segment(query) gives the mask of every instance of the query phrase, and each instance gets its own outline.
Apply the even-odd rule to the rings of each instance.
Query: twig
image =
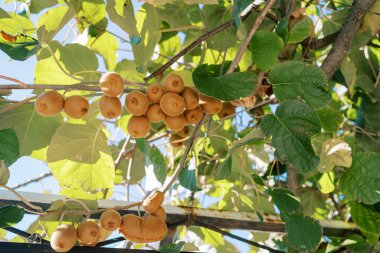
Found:
[[[330,81],[334,74],[346,55],[349,49],[354,36],[358,30],[363,21],[364,17],[366,13],[375,1],[376,0],[363,0],[361,1],[354,1],[350,12],[345,23],[342,28],[326,59],[323,63],[321,67]]]
[[[266,15],[271,7],[275,2],[275,0],[269,0],[257,18],[250,31],[245,40],[239,49],[233,61],[229,67],[226,73],[227,74],[231,73],[237,68],[238,64],[240,61],[244,52],[248,46],[253,36],[263,21]]]
[[[176,180],[183,169],[185,165],[186,161],[187,158],[191,150],[195,140],[198,135],[198,133],[205,119],[207,114],[205,113],[204,113],[201,120],[198,122],[191,136],[190,136],[188,144],[184,153],[181,159],[180,163],[177,168],[173,174],[171,178],[166,185],[165,187],[164,185],[162,192],[165,193],[167,192]]]
[[[44,89],[59,90],[63,90],[67,91],[74,90],[97,91],[101,92],[101,88],[98,86],[91,85],[87,85],[84,83],[80,83],[76,84],[69,85],[59,84],[25,84],[25,86],[17,85],[0,85],[0,90],[6,90],[27,89],[39,89],[46,90]],[[131,89],[127,88],[123,91],[128,92],[135,90],[140,90],[138,89]],[[143,90],[140,91],[145,91],[145,89]]]
[[[37,178],[31,179],[23,183],[21,183],[13,187],[14,190],[19,188],[23,187],[32,183],[38,182],[43,179],[48,177],[52,176],[52,173],[50,172],[46,172],[48,173],[45,173],[38,177]]]
[[[17,196],[22,202],[31,208],[37,210],[39,212],[43,211],[42,210],[42,208],[38,206],[34,205],[31,203],[26,199],[18,193],[13,189],[5,185],[0,185],[0,189],[1,187],[11,192]]]
[[[2,75],[0,75],[0,78],[6,80],[20,84],[21,86],[25,86],[25,83],[17,79],[10,77]]]
[[[118,156],[114,162],[115,168],[116,169],[120,162],[122,155],[125,151],[125,149],[130,139],[130,135],[128,135],[123,145],[121,150],[120,151]]]
[[[298,196],[299,183],[298,182],[298,176],[297,172],[294,167],[293,167],[289,165],[286,167],[287,175],[287,186],[289,190],[291,190],[294,194]]]
[[[334,197],[334,194],[330,194],[330,197],[333,203],[335,208],[338,212],[340,217],[341,217],[343,221],[345,221],[345,217],[339,205],[336,201]]]
[[[34,100],[37,96],[33,96],[33,97],[28,98],[18,102],[6,107],[1,110],[0,109],[0,114],[7,112],[16,108],[24,104],[29,102],[30,101]]]

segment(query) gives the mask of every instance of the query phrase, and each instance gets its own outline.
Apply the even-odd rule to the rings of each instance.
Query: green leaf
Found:
[[[17,135],[20,145],[20,156],[28,155],[33,155],[42,150],[48,146],[55,131],[63,122],[63,119],[61,115],[56,116],[52,117],[43,117],[37,114],[32,104],[25,104],[5,113],[1,114],[0,129],[13,128]]]
[[[380,235],[380,212],[374,210],[373,206],[370,206],[364,205],[353,201],[349,203],[351,215],[353,220],[358,227],[362,230],[366,232],[371,234]]]
[[[10,42],[3,37],[0,37],[0,49],[6,53],[9,57],[15,60],[22,61],[23,61],[36,54],[37,49],[39,48],[39,44],[38,40],[34,39],[34,38],[24,34],[19,34],[14,42]]]
[[[132,1],[130,0],[122,1],[108,0],[107,3],[106,9],[108,14],[109,19],[116,24],[127,33],[128,33],[130,37],[135,36],[139,36],[139,34],[136,27],[136,22]]]
[[[36,0],[31,0],[29,8],[31,13],[38,13],[42,10],[46,8],[52,7],[53,6],[57,4],[58,4],[57,0],[46,0],[42,1]]]
[[[140,138],[142,139],[136,139],[137,146],[138,146],[141,151],[145,154],[145,166],[153,165],[153,170],[157,180],[162,183],[166,180],[167,172],[166,163],[162,154],[159,149],[155,146],[150,147],[149,143],[147,140]]]
[[[112,35],[106,32],[101,35],[100,36],[95,38],[91,38],[87,44],[91,46],[91,50],[92,49],[102,56],[107,69],[110,71],[114,71],[117,61],[117,50],[119,47],[118,40]]]
[[[8,206],[0,207],[0,228],[8,227],[9,226],[13,226],[22,220],[24,216],[24,209],[21,208],[17,206],[10,205]]]
[[[160,246],[159,251],[161,253],[177,253],[181,252],[182,249],[185,243],[184,241],[179,241],[179,242],[175,244],[173,243]]]
[[[59,127],[51,140],[47,153],[47,158],[48,164],[52,171],[60,186],[72,188],[79,187],[86,191],[94,191],[100,188],[113,188],[115,172],[114,165],[110,150],[107,142],[108,140],[104,130],[103,122],[96,120],[86,122],[88,124],[65,124]]]
[[[275,30],[275,33],[281,37],[284,42],[287,42],[289,34],[288,27],[288,23],[289,23],[287,19],[285,18],[281,18],[278,23]]]
[[[329,139],[323,142],[321,151],[320,156],[320,163],[317,168],[319,172],[323,173],[332,171],[335,166],[351,167],[352,161],[352,152],[351,148],[347,143],[340,139]]]
[[[132,82],[141,82],[145,76],[144,73],[138,72],[137,70],[137,66],[135,62],[125,59],[117,63],[115,70],[116,72],[120,74],[123,78]]]
[[[42,42],[49,43],[62,28],[75,16],[75,9],[65,6],[59,6],[54,8],[49,9],[47,12],[40,16],[37,23],[38,27],[37,32],[38,39]]]
[[[311,32],[313,28],[313,24],[310,18],[306,17],[304,17],[301,21],[294,25],[294,27],[290,30],[289,34],[288,43],[297,43],[302,41],[308,37],[308,36]]]
[[[196,171],[195,167],[189,169],[190,165],[189,167],[188,165],[184,167],[184,169],[180,172],[179,177],[179,181],[181,185],[182,186],[189,190],[194,192],[202,190],[202,189],[197,186],[197,180]]]
[[[228,179],[229,175],[230,176],[232,168],[232,158],[229,154],[228,157],[221,163],[220,163],[216,169],[215,180],[219,180]]]
[[[339,126],[343,123],[344,118],[341,113],[337,110],[332,108],[326,107],[323,108],[317,111],[319,117],[321,122],[322,128],[323,128],[325,132],[331,132],[335,133],[339,130]]]
[[[290,245],[300,251],[315,251],[320,243],[322,236],[322,228],[319,222],[307,216],[303,216],[302,214],[298,213],[293,213],[288,216],[286,220],[285,226],[285,230],[287,234],[287,239]]]
[[[192,23],[191,19],[195,16],[199,16],[199,11],[196,5],[188,5],[182,1],[175,1],[159,0],[164,1],[170,2],[163,6],[159,6],[155,7],[159,16],[160,20],[164,21],[169,24],[170,28],[175,28],[179,27],[190,26]]]
[[[305,215],[309,215],[311,216],[317,214],[321,211],[319,210],[324,210],[326,205],[325,201],[325,197],[320,192],[313,190],[315,189],[304,188],[299,191],[299,196],[300,194],[302,213]]]
[[[372,152],[361,152],[353,155],[351,168],[347,170],[343,173],[339,183],[340,188],[344,194],[347,199],[356,200],[365,204],[373,204],[380,201],[380,174],[378,170],[378,167],[380,163],[380,154]]]
[[[277,99],[281,102],[291,99],[296,99],[301,98],[313,108],[317,109],[322,107],[330,102],[331,98],[326,86],[328,82],[324,73],[319,67],[306,64],[307,63],[292,61],[288,61],[274,66],[269,75],[269,79],[272,84]]]
[[[16,133],[13,129],[9,128],[8,129],[4,129],[0,130],[0,160],[4,160],[7,166],[9,166],[15,162],[19,157],[20,153],[20,148],[19,141],[17,137]]]
[[[261,122],[260,126],[264,133],[268,135],[272,135],[272,143],[276,150],[276,154],[282,162],[294,166],[297,171],[303,174],[311,171],[315,169],[319,163],[319,159],[314,152],[310,140],[311,136],[320,132],[320,123],[315,111],[302,101],[290,100],[281,104],[277,109],[275,115],[266,115]]]
[[[283,42],[281,38],[273,32],[263,31],[257,31],[254,35],[249,45],[249,49],[252,54],[253,60],[256,64],[257,68],[267,73],[276,63],[277,57],[283,46]]]
[[[335,177],[333,172],[326,172],[328,173],[324,173],[318,181],[318,187],[321,192],[325,194],[328,194],[334,191],[335,190],[334,179]]]
[[[256,87],[256,81],[255,83],[256,75],[254,72],[235,72],[230,74],[219,76],[220,66],[216,65],[210,65],[204,64],[199,66],[194,70],[193,75],[193,80],[196,88],[202,93],[209,96],[215,97],[224,101],[229,101],[249,96],[252,94]]]
[[[6,164],[3,160],[0,160],[0,185],[4,185],[5,186],[7,184],[10,177],[10,172]]]
[[[268,190],[269,196],[270,194],[274,203],[279,209],[282,215],[287,215],[291,213],[299,211],[301,206],[300,203],[300,199],[296,198],[293,192],[289,190],[285,189],[279,189],[281,188],[277,189]]]

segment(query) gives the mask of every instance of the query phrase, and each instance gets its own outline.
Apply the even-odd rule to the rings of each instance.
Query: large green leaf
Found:
[[[194,192],[202,190],[202,189],[197,186],[197,180],[196,169],[192,166],[185,166],[183,170],[180,172],[179,179],[180,184],[187,189]]]
[[[319,172],[324,173],[328,172],[333,170],[334,166],[351,167],[352,161],[352,152],[351,148],[347,143],[342,140],[338,139],[329,139],[323,142],[321,151],[320,156],[320,163],[317,168]]]
[[[313,28],[314,28],[313,24],[310,18],[306,17],[304,17],[301,21],[296,24],[292,28],[289,32],[288,43],[297,43],[302,41],[307,38],[310,33],[311,33]]]
[[[351,168],[345,171],[342,176],[339,183],[340,187],[346,198],[353,200],[356,200],[365,204],[373,204],[380,201],[380,175],[379,170],[380,158],[380,154],[372,152],[362,152],[354,154],[352,160],[352,164]]]
[[[254,72],[235,72],[230,74],[219,76],[220,65],[210,65],[204,64],[199,66],[194,70],[193,75],[193,80],[196,87],[200,92],[205,94],[211,96],[215,97],[224,101],[229,101],[249,96],[252,94],[256,87],[256,81],[255,83],[256,75]]]
[[[199,11],[196,5],[192,5],[190,6],[181,1],[169,1],[171,2],[164,5],[165,6],[160,6],[156,7],[160,20],[164,21],[169,24],[170,28],[173,28],[189,26],[192,24],[192,20],[195,16],[199,17]]]
[[[301,206],[300,203],[300,199],[296,198],[293,192],[289,190],[285,189],[279,189],[281,188],[277,189],[268,190],[269,195],[272,197],[272,200],[276,206],[277,206],[283,216],[284,213],[286,215],[295,212],[299,211]]]
[[[38,40],[34,39],[34,38],[24,34],[21,34],[16,37],[15,41],[9,41],[4,38],[4,36],[0,36],[0,49],[6,53],[9,57],[15,60],[23,61],[35,54],[39,46],[39,44]]]
[[[276,63],[278,54],[283,46],[283,42],[281,38],[273,32],[263,31],[257,31],[253,37],[249,45],[249,48],[252,54],[253,60],[256,64],[257,68],[267,73]]]
[[[28,155],[32,155],[37,152],[42,150],[48,146],[55,131],[63,122],[63,119],[61,115],[56,116],[52,117],[43,117],[36,113],[33,104],[25,104],[15,109],[2,114],[1,115],[0,125],[0,129],[13,128],[17,135],[20,145],[20,156]]]
[[[338,131],[339,127],[343,122],[344,118],[341,113],[337,109],[328,107],[323,107],[323,108],[317,111],[319,117],[321,122],[322,128],[323,128],[325,132],[332,132],[334,133]]]
[[[37,32],[38,38],[41,42],[45,42],[49,43],[60,30],[74,17],[75,13],[75,9],[65,6],[59,6],[54,8],[50,9],[39,18],[37,23],[38,27]]]
[[[327,80],[325,74],[319,67],[306,64],[302,62],[290,61],[275,65],[269,75],[269,79],[272,84],[277,99],[281,102],[291,99],[296,99],[300,98],[307,102],[312,107],[318,109],[330,102],[331,97],[327,89]]]
[[[95,120],[91,121],[87,121],[87,124],[65,124],[58,128],[52,139],[47,152],[47,158],[48,164],[57,180],[61,186],[72,188],[79,187],[86,191],[93,191],[102,188],[113,188],[115,172],[114,165],[110,149],[107,142],[108,140],[104,129],[103,122]]]
[[[139,34],[136,27],[136,21],[132,2],[131,0],[121,1],[112,0],[108,0],[107,3],[106,9],[108,14],[109,19],[116,24],[122,29],[129,34],[130,37],[137,36],[139,36]]]
[[[4,129],[0,130],[0,160],[4,160],[7,166],[9,166],[16,161],[19,157],[19,153],[20,148],[19,141],[17,137],[16,133],[13,129],[9,128],[8,129]]]
[[[22,220],[24,216],[24,209],[21,208],[17,206],[10,205],[8,206],[0,207],[0,228],[11,226],[15,225],[16,224]]]
[[[106,66],[109,71],[113,71],[115,68],[117,61],[117,50],[119,46],[117,39],[112,35],[108,33],[104,33],[98,37],[89,39],[88,45],[99,54],[103,57],[103,60]]]
[[[79,44],[69,44],[62,46],[58,41],[54,41],[49,45],[61,67],[60,69],[48,49],[43,49],[38,55],[38,61],[35,70],[35,82],[41,84],[69,84],[78,83],[78,80],[66,75],[61,69],[62,68],[73,76],[88,81],[98,82],[100,78],[100,74],[96,72],[98,65],[98,60],[94,52],[88,48]]]
[[[260,125],[261,129],[268,135],[272,135],[272,143],[276,150],[276,154],[282,162],[294,166],[299,173],[306,173],[311,171],[316,168],[319,162],[319,158],[314,153],[310,140],[311,136],[320,132],[321,126],[317,115],[308,105],[303,102],[294,100],[290,100],[281,104],[277,109],[275,115],[271,114],[264,117]]]
[[[365,205],[353,201],[349,203],[352,218],[356,225],[362,230],[368,233],[374,234],[378,236],[379,234],[380,236],[380,213],[378,210],[374,210],[374,207]]]
[[[149,143],[147,140],[143,139],[136,139],[136,142],[139,148],[145,155],[145,165],[147,166],[151,165],[153,166],[153,170],[157,180],[162,183],[166,180],[167,172],[166,163],[162,154],[159,149],[155,146],[150,147]]]
[[[300,251],[315,251],[320,243],[322,236],[322,228],[319,222],[307,216],[303,216],[302,214],[298,213],[294,213],[287,216],[285,226],[285,230],[287,234],[287,239],[290,245]]]

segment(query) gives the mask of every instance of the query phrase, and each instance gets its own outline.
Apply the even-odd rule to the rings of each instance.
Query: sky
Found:
[[[10,179],[7,186],[13,187],[16,185],[37,177],[44,173],[51,171],[45,162],[28,157],[22,157],[9,168],[11,173]],[[34,76],[34,71],[37,61],[35,56],[31,57],[25,61],[16,61],[11,59],[4,53],[0,50],[0,74],[18,79],[28,84],[33,84]],[[36,183],[32,183],[25,187],[21,187],[16,191],[23,191],[43,193],[58,194],[60,189],[57,180],[53,177],[48,177]],[[16,90],[7,99],[21,100],[31,96],[31,90]],[[16,227],[20,229],[26,229],[37,217],[33,215],[27,215]],[[125,190],[124,186],[115,186],[113,199],[121,200],[125,200]],[[130,190],[130,201],[140,201],[142,196],[136,188],[132,187]],[[225,238],[234,244],[239,248],[241,252],[249,252],[249,247],[245,244],[233,239]],[[108,29],[117,34],[123,36],[128,36],[121,29],[112,23],[110,23]],[[5,4],[4,1],[0,1],[0,8],[9,11],[14,11],[14,6],[12,0],[10,4]],[[67,24],[56,37],[55,39],[62,41],[62,40],[69,28]],[[125,58],[134,58],[131,54],[120,50],[118,56],[118,61]],[[247,238],[249,233],[246,231],[231,231],[238,235]],[[102,60],[99,56],[99,70],[106,71]],[[31,19],[35,25],[39,15],[32,15]],[[121,48],[129,48],[128,44],[119,42]],[[9,81],[0,79],[0,84],[12,84]],[[135,12],[141,4],[134,0]],[[6,239],[14,238],[12,233],[7,233]],[[71,35],[68,40],[68,43],[71,43],[74,37]],[[207,199],[205,204],[211,204],[212,199]]]

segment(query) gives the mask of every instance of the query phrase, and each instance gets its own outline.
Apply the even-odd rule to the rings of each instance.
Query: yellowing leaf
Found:
[[[351,148],[347,143],[342,140],[338,139],[329,139],[322,144],[322,149],[320,157],[320,162],[317,168],[321,173],[329,172],[333,170],[334,166],[350,167],[352,163],[352,152]]]
[[[335,188],[334,183],[334,173],[332,172],[327,172],[329,173],[324,173],[320,179],[319,178],[318,185],[319,189],[322,193],[327,194],[333,192]]]

